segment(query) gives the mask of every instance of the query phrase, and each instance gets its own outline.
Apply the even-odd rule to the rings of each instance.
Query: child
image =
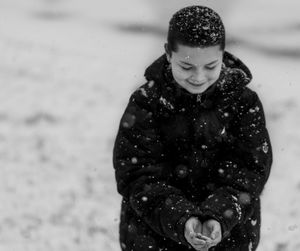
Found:
[[[120,123],[119,131],[115,142],[113,159],[118,190],[123,197],[122,203],[120,229],[120,242],[123,251],[153,251],[218,250],[256,250],[260,236],[260,201],[259,197],[268,178],[272,161],[272,153],[262,105],[256,93],[247,87],[252,78],[248,68],[237,58],[225,51],[225,30],[219,15],[209,8],[201,6],[189,6],[175,13],[169,23],[168,40],[165,46],[166,53],[146,69],[145,76],[148,82],[135,91],[132,95]]]

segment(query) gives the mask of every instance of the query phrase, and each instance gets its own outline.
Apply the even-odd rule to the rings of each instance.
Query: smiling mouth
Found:
[[[195,84],[188,81],[187,81],[189,85],[191,85],[195,87],[200,87],[204,85],[206,83],[199,84]]]

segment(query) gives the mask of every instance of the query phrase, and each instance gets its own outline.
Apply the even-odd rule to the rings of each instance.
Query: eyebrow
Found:
[[[179,61],[179,62],[190,66],[194,66],[194,65],[183,61]],[[216,64],[214,63],[218,62],[218,58],[217,60],[211,62],[205,65],[209,65],[207,66],[211,65]]]

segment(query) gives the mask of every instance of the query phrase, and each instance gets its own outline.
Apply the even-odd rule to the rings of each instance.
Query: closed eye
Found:
[[[193,68],[191,67],[180,66],[181,68],[181,69],[185,70],[189,70]]]
[[[217,65],[213,65],[215,66],[206,66],[205,68],[209,70],[211,70],[215,69]]]

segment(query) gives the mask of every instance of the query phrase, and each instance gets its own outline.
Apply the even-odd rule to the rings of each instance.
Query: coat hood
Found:
[[[242,92],[252,79],[252,75],[250,71],[246,65],[239,59],[230,53],[225,50],[223,58],[223,63],[219,79],[200,96],[205,96],[204,101],[204,106],[211,106],[214,101],[217,96],[219,100],[219,105],[224,106],[231,104]],[[192,99],[197,99],[198,94],[192,94],[188,92],[176,83],[172,75],[170,65],[167,60],[166,54],[163,54],[146,69],[144,76],[148,81],[152,80],[161,85],[165,87],[161,89],[168,89],[169,94],[172,88],[176,97],[180,96],[184,96],[188,97]]]

